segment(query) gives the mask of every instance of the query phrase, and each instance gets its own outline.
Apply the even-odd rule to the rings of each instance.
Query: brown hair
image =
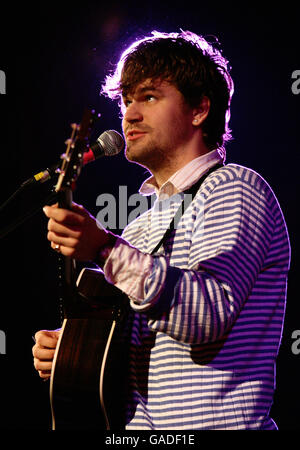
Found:
[[[134,91],[138,84],[147,79],[161,79],[166,80],[175,85],[182,94],[187,104],[192,107],[198,106],[203,96],[207,96],[210,100],[210,111],[205,121],[202,125],[203,135],[206,144],[210,149],[223,148],[225,142],[231,139],[231,131],[228,126],[230,115],[230,104],[233,91],[233,82],[227,68],[227,61],[222,55],[220,51],[214,48],[202,37],[187,31],[179,33],[168,33],[152,32],[152,36],[144,38],[133,43],[122,55],[114,73],[106,78],[102,92],[111,98],[115,99]]]

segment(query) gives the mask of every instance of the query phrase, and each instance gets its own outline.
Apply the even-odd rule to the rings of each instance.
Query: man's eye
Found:
[[[152,95],[147,95],[146,97],[146,101],[149,102],[153,101],[154,99],[155,101],[155,97]]]

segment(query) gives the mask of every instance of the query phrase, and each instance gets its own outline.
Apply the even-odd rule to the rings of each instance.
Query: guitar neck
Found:
[[[64,318],[68,316],[68,311],[72,310],[72,305],[76,298],[76,263],[74,259],[68,256],[60,256],[59,260],[60,284],[60,307],[63,313]],[[59,208],[68,209],[72,209],[72,192],[71,188],[65,188],[58,192],[58,204]]]
[[[65,153],[61,156],[62,160],[62,164],[59,170],[59,177],[55,189],[58,195],[58,207],[65,209],[72,209],[72,193],[75,182],[80,174],[83,163],[83,155],[88,147],[88,139],[93,121],[95,111],[86,109],[83,116],[80,126],[75,123],[71,124],[71,136],[66,141],[67,148]],[[59,264],[59,275],[61,295],[60,296],[60,305],[63,310],[65,319],[68,316],[68,311],[71,311],[73,303],[77,301],[77,294],[75,274],[75,261],[70,257],[60,257]]]
[[[68,188],[61,189],[58,193],[58,204],[59,208],[62,208],[71,210],[72,208],[73,193],[71,188],[67,187]]]

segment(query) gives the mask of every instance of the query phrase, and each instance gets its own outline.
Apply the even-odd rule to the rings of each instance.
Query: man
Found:
[[[96,221],[82,206],[74,205],[72,211],[49,207],[44,208],[49,219],[48,238],[53,248],[76,259],[87,261],[103,261],[105,278],[128,295],[134,318],[130,340],[130,360],[129,395],[127,409],[127,429],[277,429],[276,425],[269,415],[274,393],[275,363],[280,343],[285,309],[286,287],[290,256],[289,241],[284,219],[274,194],[266,182],[253,170],[234,164],[224,165],[226,141],[230,139],[228,124],[233,84],[227,69],[227,61],[201,37],[189,32],[167,34],[154,32],[151,36],[136,42],[123,54],[114,74],[107,78],[103,91],[112,98],[122,98],[123,125],[127,158],[148,168],[153,175],[142,185],[141,192],[146,195],[156,192],[157,198],[152,209],[130,224],[120,239],[98,226]],[[58,332],[42,331],[37,333],[33,352],[35,366],[42,378],[49,377]],[[184,193],[200,179],[202,184],[173,231],[153,253],[184,197]]]

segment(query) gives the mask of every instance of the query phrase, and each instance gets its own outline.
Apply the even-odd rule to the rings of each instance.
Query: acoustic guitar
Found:
[[[54,356],[50,381],[50,400],[53,430],[124,429],[125,419],[127,364],[127,355],[128,299],[120,290],[106,282],[103,273],[100,269],[83,269],[77,280],[75,261],[69,257],[61,257],[61,272],[63,319],[62,328]],[[56,188],[59,207],[71,209],[74,184],[80,173],[83,159],[83,153],[88,150],[88,139],[93,122],[94,112],[86,109],[80,125],[72,124],[72,134],[68,140],[66,153],[62,157],[62,163]]]

